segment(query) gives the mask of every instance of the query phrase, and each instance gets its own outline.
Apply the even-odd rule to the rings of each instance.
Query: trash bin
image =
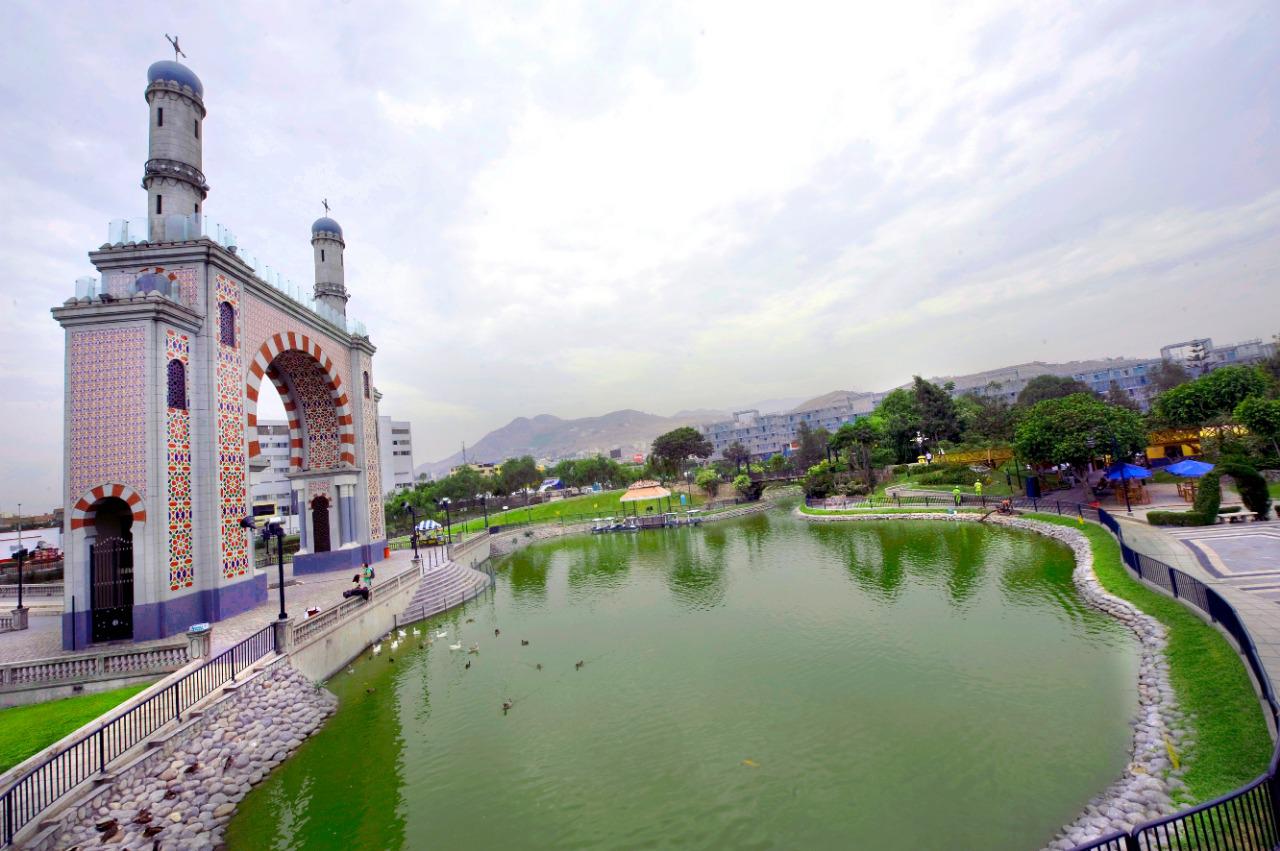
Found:
[[[1025,483],[1025,493],[1027,498],[1032,499],[1038,499],[1042,497],[1040,483],[1038,477],[1032,476],[1027,476]]]
[[[200,623],[190,626],[187,632],[188,644],[188,655],[190,659],[206,658],[210,655],[211,645],[211,625],[207,623]]]

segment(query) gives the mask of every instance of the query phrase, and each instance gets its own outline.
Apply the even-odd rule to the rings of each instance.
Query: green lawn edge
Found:
[[[934,506],[914,508],[897,508],[890,505],[851,509],[818,509],[801,504],[800,513],[817,516],[825,515],[850,516],[892,514],[911,514],[934,513],[943,515],[953,510],[959,513],[980,513],[985,509],[968,507],[954,509],[942,506]],[[994,506],[985,511],[994,510]]]
[[[6,771],[58,741],[149,686],[151,681],[102,692],[60,699],[34,704],[0,709],[0,772]]]
[[[1102,527],[1052,515],[1034,514],[1025,515],[1039,521],[1077,528],[1089,539],[1093,552],[1095,573],[1105,590],[1129,602],[1164,625],[1167,631],[1166,657],[1170,667],[1170,679],[1180,707],[1193,731],[1194,745],[1178,756],[1187,762],[1184,781],[1192,797],[1187,803],[1200,803],[1239,788],[1266,772],[1274,747],[1260,703],[1242,658],[1219,631],[1188,609],[1184,603],[1150,589],[1130,573],[1122,561],[1119,543]]]

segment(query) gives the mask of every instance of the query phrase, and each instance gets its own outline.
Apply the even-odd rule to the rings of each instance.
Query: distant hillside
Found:
[[[646,453],[654,437],[679,426],[704,424],[727,418],[727,412],[712,410],[689,410],[665,417],[630,409],[611,412],[601,416],[566,420],[546,413],[532,418],[518,417],[503,427],[487,434],[473,445],[468,445],[466,455],[469,462],[497,462],[527,454],[539,459],[556,459],[609,453],[611,449],[622,448],[624,458],[637,453]],[[418,466],[414,472],[440,476],[463,461],[459,452],[438,461]]]

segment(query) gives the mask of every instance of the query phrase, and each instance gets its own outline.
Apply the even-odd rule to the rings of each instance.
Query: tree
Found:
[[[1260,369],[1243,366],[1228,366],[1212,371],[1192,381],[1175,387],[1159,395],[1155,401],[1155,412],[1162,421],[1171,426],[1200,427],[1232,414],[1240,403],[1250,396],[1265,396],[1268,386],[1267,380]]]
[[[921,427],[920,414],[914,393],[902,388],[898,388],[888,393],[881,401],[872,415],[880,424],[885,444],[891,449],[895,463],[906,463],[914,460],[917,452],[912,440]]]
[[[709,467],[700,469],[695,479],[696,484],[705,492],[709,498],[715,498],[721,483],[721,478],[717,471]]]
[[[863,417],[854,422],[843,424],[832,437],[830,443],[831,447],[838,452],[845,451],[848,466],[851,471],[860,469],[868,486],[874,486],[874,473],[872,461],[872,448],[882,439],[882,433],[876,421],[869,417]]]
[[[1021,414],[1015,430],[1014,444],[1019,456],[1033,463],[1082,466],[1099,452],[1113,451],[1113,440],[1119,457],[1124,458],[1146,446],[1146,431],[1141,417],[1137,412],[1104,403],[1091,393],[1081,393],[1058,399],[1043,400]]]
[[[733,485],[739,496],[747,496],[752,487],[752,482],[749,476],[745,474],[740,474],[733,479]]]
[[[834,471],[828,461],[823,460],[807,469],[802,482],[802,486],[806,497],[815,498],[823,498],[829,495],[834,491],[835,485]]]
[[[741,469],[742,465],[749,462],[751,455],[750,451],[741,443],[736,440],[723,450],[723,457],[728,461],[734,464],[736,469]]]
[[[1017,405],[1025,407],[1029,407],[1039,402],[1051,399],[1062,398],[1080,393],[1088,393],[1092,392],[1089,386],[1071,377],[1043,374],[1029,380],[1017,397]]]
[[[1122,389],[1117,381],[1111,380],[1104,400],[1109,404],[1130,409],[1136,411],[1140,410],[1139,405]]]
[[[960,423],[955,403],[947,390],[924,379],[917,375],[913,377],[913,391],[920,417],[920,429],[927,438],[937,441],[957,441],[961,433]]]
[[[826,458],[827,447],[830,435],[824,428],[812,429],[807,422],[802,420],[797,427],[796,435],[798,447],[794,454],[794,462],[797,469],[805,470]]]
[[[1148,373],[1148,377],[1158,392],[1163,392],[1190,381],[1192,377],[1185,367],[1178,363],[1166,359]]]
[[[970,394],[961,399],[968,409],[969,419],[967,430],[967,439],[993,443],[1006,443],[1012,439],[1014,427],[1014,414],[1010,405],[1004,399]]]
[[[765,468],[768,472],[775,473],[780,473],[786,470],[789,464],[788,458],[780,453],[775,453],[765,462]]]
[[[662,479],[678,475],[689,458],[707,459],[714,451],[711,442],[695,428],[688,426],[682,426],[659,436],[653,441],[650,459],[650,464]]]
[[[1270,442],[1274,451],[1280,456],[1280,399],[1265,399],[1259,396],[1250,396],[1238,404],[1233,413],[1234,419],[1256,436]]]
[[[537,466],[536,460],[532,456],[526,455],[518,458],[510,458],[503,462],[499,471],[499,480],[503,489],[508,493],[514,493],[524,489],[536,487],[541,481],[543,477]]]

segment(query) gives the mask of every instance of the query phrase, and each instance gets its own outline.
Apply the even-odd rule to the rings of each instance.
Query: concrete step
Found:
[[[400,619],[400,623],[410,623],[457,606],[483,592],[489,586],[489,579],[486,574],[458,564],[449,563],[429,569],[424,575],[412,601],[408,604]]]

